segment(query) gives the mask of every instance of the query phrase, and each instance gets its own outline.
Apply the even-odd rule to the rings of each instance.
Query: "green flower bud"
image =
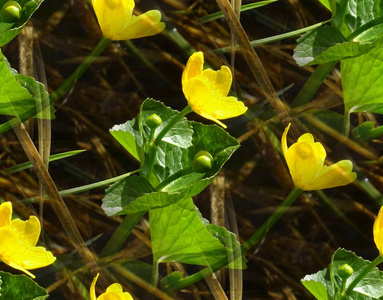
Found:
[[[161,125],[162,121],[162,119],[156,114],[152,114],[146,119],[146,123],[150,129],[155,129]]]
[[[5,3],[1,10],[0,15],[1,21],[2,21],[6,23],[13,23],[17,21],[20,18],[22,9],[20,5],[15,1],[9,1]]]
[[[192,164],[192,170],[197,173],[204,173],[208,171],[209,171],[212,166],[212,164],[213,158],[209,152],[202,150],[201,150],[194,156]]]
[[[347,279],[352,275],[354,271],[352,267],[351,266],[347,264],[344,264],[338,268],[338,275],[343,279],[341,280],[345,280]]]

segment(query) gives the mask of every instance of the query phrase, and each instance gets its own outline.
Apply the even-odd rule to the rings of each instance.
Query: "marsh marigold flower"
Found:
[[[93,280],[90,289],[90,294],[91,300],[133,300],[132,296],[127,292],[123,292],[121,285],[117,283],[115,283],[111,285],[107,288],[105,293],[101,294],[100,296],[96,298],[95,286],[99,275],[98,273],[95,278]]]
[[[30,216],[29,220],[25,221],[17,219],[11,220],[12,214],[12,206],[10,202],[5,202],[0,205],[0,260],[6,264],[27,274],[33,278],[36,277],[27,270],[29,270],[44,267],[53,263],[56,259],[51,252],[46,251],[44,247],[36,247],[40,234],[41,229],[39,220],[34,216]]]
[[[207,119],[211,120],[226,128],[226,126],[218,120],[226,119],[238,116],[246,112],[247,108],[241,101],[237,101],[237,97],[227,96],[230,90],[232,82],[232,75],[230,69],[226,66],[222,66],[219,71],[214,71],[210,69],[203,70],[204,57],[202,52],[195,52],[189,59],[182,75],[182,88],[189,105],[193,110],[196,113]]]
[[[326,152],[322,144],[318,142],[314,142],[314,139],[312,135],[308,133],[302,135],[297,142],[288,148],[286,139],[290,124],[289,124],[283,133],[281,142],[284,156],[291,174],[295,187],[296,187],[302,190],[317,190],[329,188],[346,185],[352,182],[356,177],[356,173],[352,172],[353,163],[349,160],[343,160],[330,166],[325,166],[324,161],[326,156]]]
[[[379,251],[379,253],[382,257],[383,255],[383,207],[381,207],[381,208],[376,219],[374,223],[373,230],[373,235],[375,244]]]
[[[139,16],[133,16],[133,10],[136,3],[132,0],[92,0],[92,4],[100,26],[102,32],[105,38],[112,40],[126,40],[155,35],[163,30],[165,26],[164,22],[160,22],[161,16],[160,12],[157,10],[151,10]]]

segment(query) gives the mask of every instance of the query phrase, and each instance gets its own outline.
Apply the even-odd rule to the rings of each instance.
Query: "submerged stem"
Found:
[[[58,99],[70,90],[77,81],[83,74],[93,63],[97,58],[105,49],[112,41],[106,38],[104,36],[85,59],[69,77],[65,81],[59,88],[50,95],[51,103],[52,103]]]
[[[109,256],[114,254],[118,252],[134,228],[144,215],[147,211],[142,211],[133,214],[129,214],[125,216],[124,220],[122,222],[118,227],[103,249],[100,255],[101,258]]]

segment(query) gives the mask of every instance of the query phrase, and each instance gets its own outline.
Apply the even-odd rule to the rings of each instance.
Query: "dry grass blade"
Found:
[[[210,199],[211,215],[211,223],[220,226],[224,227],[225,225],[225,176],[221,173],[219,173],[210,186],[210,191],[211,195]],[[225,272],[225,268],[216,272],[215,274],[219,282],[224,286]]]
[[[50,199],[51,204],[65,230],[82,259],[88,264],[90,269],[93,274],[100,273],[101,284],[107,287],[107,282],[91,253],[86,246],[70,213],[59,193],[51,177],[38,152],[23,124],[14,128],[14,130],[28,158],[32,163],[35,171],[37,174],[39,179],[43,184],[46,191]]]
[[[232,31],[236,37],[238,43],[255,79],[260,86],[266,97],[275,111],[282,116],[282,120],[287,123],[291,122],[291,118],[288,113],[285,107],[279,98],[269,79],[261,62],[257,54],[251,45],[250,41],[239,20],[228,0],[217,0],[218,5],[224,14]],[[298,129],[293,129],[296,134]]]

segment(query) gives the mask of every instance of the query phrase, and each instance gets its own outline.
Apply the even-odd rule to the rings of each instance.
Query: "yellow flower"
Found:
[[[11,220],[12,212],[12,206],[10,202],[5,202],[0,205],[0,260],[6,264],[27,274],[33,278],[36,277],[27,270],[39,268],[52,264],[56,259],[51,252],[46,251],[44,247],[37,247],[35,246],[38,241],[41,229],[39,220],[34,216],[30,216],[29,220],[25,221],[17,219]]]
[[[207,119],[211,120],[226,128],[226,127],[220,120],[238,116],[246,112],[247,108],[241,101],[237,101],[236,97],[227,96],[230,90],[232,82],[232,75],[230,69],[223,65],[219,71],[214,71],[210,69],[203,70],[204,57],[202,52],[195,52],[189,59],[182,75],[182,88],[189,105],[193,110],[196,113]]]
[[[281,140],[283,152],[295,186],[296,187],[302,190],[317,190],[329,188],[346,185],[352,182],[356,177],[356,173],[351,171],[353,166],[351,160],[343,160],[328,167],[323,164],[326,156],[326,152],[322,144],[318,142],[314,142],[314,139],[312,135],[308,133],[302,135],[295,144],[294,144],[288,149],[286,137],[291,123],[286,128],[282,136],[282,140]]]
[[[383,256],[383,207],[381,207],[381,208],[376,219],[374,223],[373,230],[373,235],[375,244],[378,249],[381,256]]]
[[[92,4],[95,12],[102,32],[105,38],[112,40],[126,40],[155,35],[163,30],[165,26],[164,22],[160,22],[161,16],[160,12],[157,10],[151,10],[137,17],[132,15],[135,4],[134,0],[92,0]]]
[[[121,285],[117,283],[115,283],[111,285],[107,288],[105,293],[101,294],[100,296],[96,298],[95,286],[99,275],[98,273],[95,278],[93,280],[90,289],[90,294],[91,300],[133,300],[132,296],[128,293],[127,292],[123,292]]]

